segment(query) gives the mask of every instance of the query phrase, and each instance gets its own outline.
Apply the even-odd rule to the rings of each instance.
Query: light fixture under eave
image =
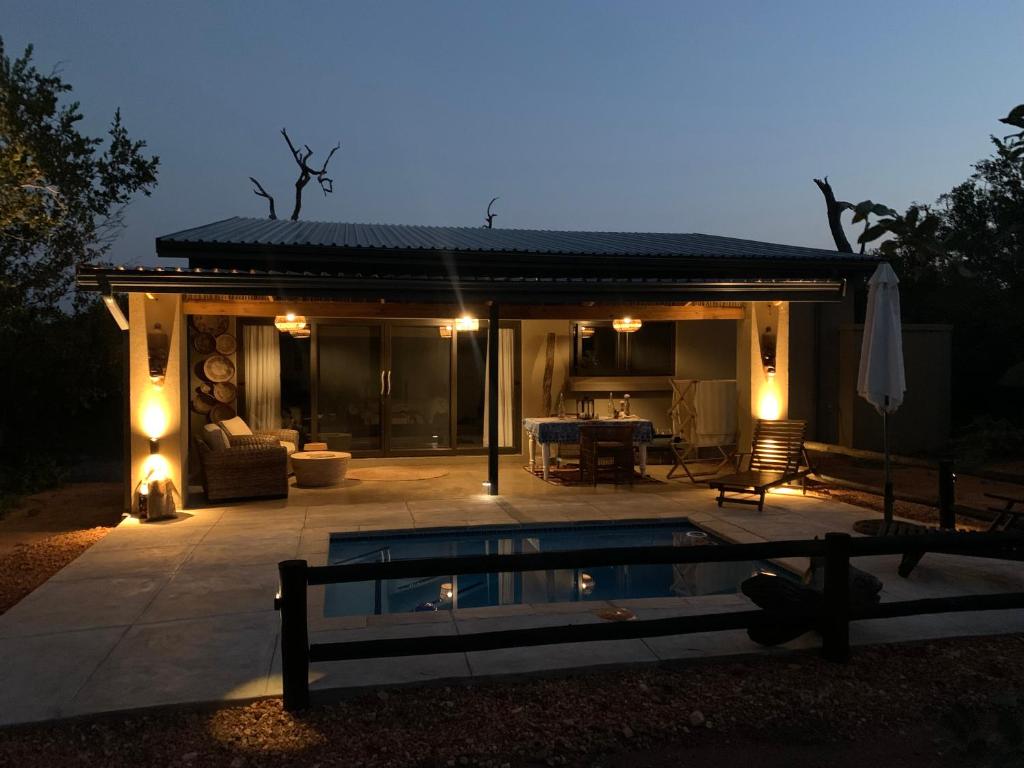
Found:
[[[285,332],[291,332],[304,330],[307,324],[305,316],[297,315],[291,311],[285,315],[275,317],[274,322],[275,327],[280,331]]]
[[[615,331],[622,333],[632,333],[641,329],[642,325],[642,321],[638,319],[634,319],[630,317],[615,318],[612,324]]]
[[[451,338],[453,331],[453,326],[449,324],[439,326],[439,333],[441,338]]]
[[[590,326],[584,326],[580,325],[578,330],[581,338],[585,339],[590,338],[594,336],[595,331],[594,327]]]
[[[455,330],[460,332],[473,331],[479,331],[479,319],[473,317],[468,315],[465,315],[455,320]]]
[[[307,327],[289,332],[293,338],[301,339],[305,339],[310,338],[311,334],[311,329]]]

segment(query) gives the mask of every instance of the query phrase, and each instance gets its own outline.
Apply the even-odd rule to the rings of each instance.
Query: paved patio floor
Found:
[[[717,508],[710,490],[681,481],[625,487],[571,488],[552,486],[528,475],[511,458],[503,462],[503,493],[499,498],[476,495],[482,463],[453,464],[463,480],[365,484],[326,491],[296,490],[286,499],[189,510],[175,520],[145,525],[129,519],[0,618],[0,724],[180,703],[247,699],[280,693],[279,616],[272,610],[277,561],[297,557],[324,564],[332,532],[599,520],[686,518],[726,539],[741,542],[821,536],[830,531],[851,531],[852,522],[872,515],[867,510],[798,495],[772,495],[763,514],[750,507]],[[784,648],[766,651],[751,643],[742,631],[696,635],[313,665],[310,676],[315,689],[349,688],[510,674],[579,666],[630,664],[729,654],[778,653],[818,643],[810,634]],[[518,605],[435,613],[325,619],[316,587],[310,598],[311,640],[381,638],[600,621],[594,613],[609,603]],[[908,580],[896,576],[896,557],[861,558],[857,564],[885,581],[883,600],[1024,590],[1024,571],[1019,564],[928,554]],[[853,642],[868,643],[951,636],[1024,631],[1024,611],[931,616],[853,624]],[[744,596],[731,596],[614,601],[645,618],[750,607]],[[785,566],[801,571],[807,563],[796,558]],[[665,467],[651,467],[653,475],[664,477]]]

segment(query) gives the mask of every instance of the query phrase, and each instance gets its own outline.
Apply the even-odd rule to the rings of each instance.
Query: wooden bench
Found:
[[[750,453],[738,455],[737,472],[710,480],[708,486],[719,491],[717,503],[720,508],[725,502],[754,505],[762,512],[766,494],[769,489],[798,480],[804,482],[810,470],[807,464],[803,445],[806,423],[799,420],[757,420]],[[744,455],[749,457],[746,471],[741,470]],[[741,495],[726,497],[726,493]],[[754,495],[756,499],[742,497]]]

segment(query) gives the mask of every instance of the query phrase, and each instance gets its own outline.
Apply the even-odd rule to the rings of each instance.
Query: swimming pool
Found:
[[[760,561],[749,562],[615,566],[545,571],[476,574],[327,585],[325,597],[325,616],[338,616],[450,610],[529,603],[551,603],[736,593],[742,581],[757,571],[783,572],[779,567]],[[434,557],[449,557],[489,554],[512,554],[612,547],[673,546],[722,543],[684,519],[674,520],[584,523],[444,529],[378,534],[332,534],[329,549],[329,564],[347,564]]]

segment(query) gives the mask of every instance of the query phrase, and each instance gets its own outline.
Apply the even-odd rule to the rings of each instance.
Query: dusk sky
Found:
[[[489,199],[498,194],[496,227],[699,232],[832,248],[821,197],[811,178],[827,173],[843,200],[873,199],[901,209],[914,200],[928,202],[968,176],[971,163],[989,153],[989,133],[1006,133],[996,120],[1024,98],[1024,6],[1023,2],[702,2],[330,3],[26,2],[3,0],[0,31],[12,57],[34,42],[38,67],[46,71],[59,62],[85,113],[84,129],[98,135],[118,105],[130,133],[162,158],[158,186],[151,198],[134,201],[112,260],[129,264],[154,262],[153,237],[235,215],[266,216],[266,203],[251,193],[250,174],[277,197],[279,216],[288,216],[296,168],[279,133],[281,127],[323,156],[337,140],[343,145],[330,166],[336,192],[325,199],[314,182],[307,189],[302,218],[314,220],[479,226]]]

